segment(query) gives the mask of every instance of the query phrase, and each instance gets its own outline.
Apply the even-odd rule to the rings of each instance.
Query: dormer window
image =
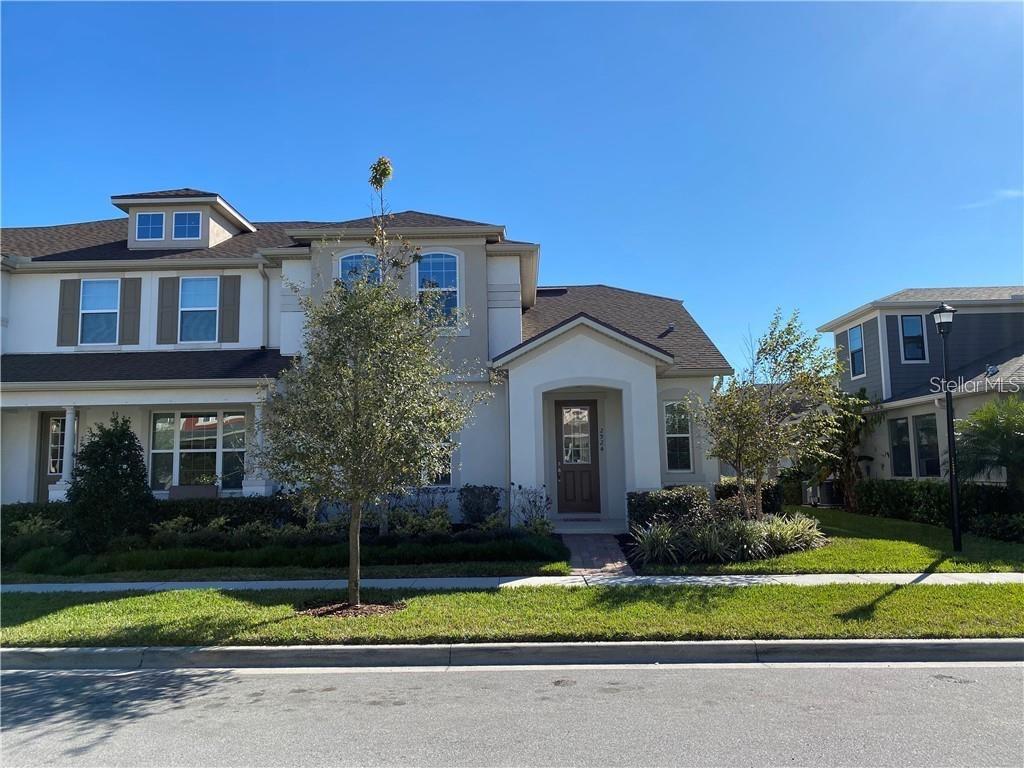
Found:
[[[136,216],[136,239],[140,241],[149,240],[160,240],[164,239],[164,213],[159,212],[157,213],[138,213]]]
[[[199,240],[201,236],[201,213],[197,211],[193,212],[175,212],[173,215],[173,240]]]

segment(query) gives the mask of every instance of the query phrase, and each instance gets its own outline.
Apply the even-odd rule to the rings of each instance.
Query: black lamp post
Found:
[[[931,312],[942,341],[943,357],[943,386],[945,393],[950,493],[952,520],[953,547],[955,552],[962,552],[962,543],[959,510],[959,492],[956,471],[956,452],[952,390],[949,381],[949,367],[948,336],[951,331],[954,315],[957,310],[944,303]]]

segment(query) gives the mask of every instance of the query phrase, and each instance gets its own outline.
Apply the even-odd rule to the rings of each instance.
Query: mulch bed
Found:
[[[390,614],[404,609],[407,605],[403,602],[383,604],[363,603],[357,606],[351,606],[345,602],[339,602],[312,601],[305,604],[303,608],[297,611],[297,615],[320,617],[352,618]]]

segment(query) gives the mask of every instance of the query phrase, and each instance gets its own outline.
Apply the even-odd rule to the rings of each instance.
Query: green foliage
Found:
[[[627,511],[631,528],[646,528],[656,520],[663,520],[675,525],[689,523],[708,514],[711,507],[707,487],[694,485],[648,491],[636,491],[627,493]]]
[[[671,522],[654,517],[644,524],[634,524],[631,530],[632,542],[629,547],[630,557],[643,565],[654,563],[662,563],[666,564],[678,562],[680,547],[680,540],[677,529]]]
[[[961,477],[965,479],[973,477],[991,479],[992,474],[1001,468],[1005,470],[1008,483],[1019,492],[1024,493],[1024,395],[1008,395],[990,401],[965,418],[956,420],[957,459]]]
[[[149,485],[143,449],[127,418],[121,418],[114,414],[108,426],[99,422],[91,428],[77,454],[67,495],[70,508],[68,523],[76,543],[93,553],[102,550],[114,535],[144,532],[152,516],[154,501]]]
[[[803,482],[807,479],[802,471],[797,467],[787,467],[780,470],[778,479],[778,483],[781,487],[783,504],[799,506],[803,503]]]
[[[530,534],[540,536],[551,536],[554,531],[554,523],[548,518],[544,516],[531,516],[521,521],[517,527],[522,530]]]
[[[768,549],[776,555],[813,549],[824,545],[828,541],[817,520],[802,514],[797,513],[789,515],[778,515],[766,516],[762,522]]]
[[[401,522],[396,528],[396,532],[401,535],[410,537],[449,534],[452,530],[452,524],[448,510],[444,507],[437,507],[424,514],[413,512],[404,517]]]
[[[29,551],[44,548],[64,548],[70,543],[70,534],[66,531],[61,516],[54,514],[48,510],[44,511],[37,508],[48,506],[43,504],[37,505],[17,505],[27,507],[12,514],[12,519],[4,519],[5,531],[2,542],[2,557],[8,561],[16,561]],[[3,515],[7,516],[10,506],[4,508]]]
[[[781,484],[776,480],[765,480],[762,487],[762,511],[766,514],[778,514],[782,512],[784,500],[784,490]],[[740,490],[736,477],[722,477],[714,487],[714,495],[716,500],[739,498]],[[748,481],[746,485],[746,494],[751,497],[755,491],[755,483]]]
[[[459,488],[458,493],[459,507],[464,522],[470,525],[479,525],[498,512],[500,503],[501,489],[490,485],[475,485],[467,484]]]

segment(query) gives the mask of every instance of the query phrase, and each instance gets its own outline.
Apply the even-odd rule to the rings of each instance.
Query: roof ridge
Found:
[[[593,283],[591,284],[573,284],[542,286],[537,287],[537,291],[544,290],[566,289],[581,288],[602,288],[616,292],[632,294],[680,304],[684,304],[684,300],[679,298],[649,293],[632,289],[618,287],[600,283]]]
[[[37,229],[52,229],[66,227],[80,226],[92,224],[103,224],[120,221],[125,223],[129,220],[127,216],[116,217],[105,219],[91,220],[58,224],[37,225],[23,226],[3,226],[0,231],[24,230]]]

